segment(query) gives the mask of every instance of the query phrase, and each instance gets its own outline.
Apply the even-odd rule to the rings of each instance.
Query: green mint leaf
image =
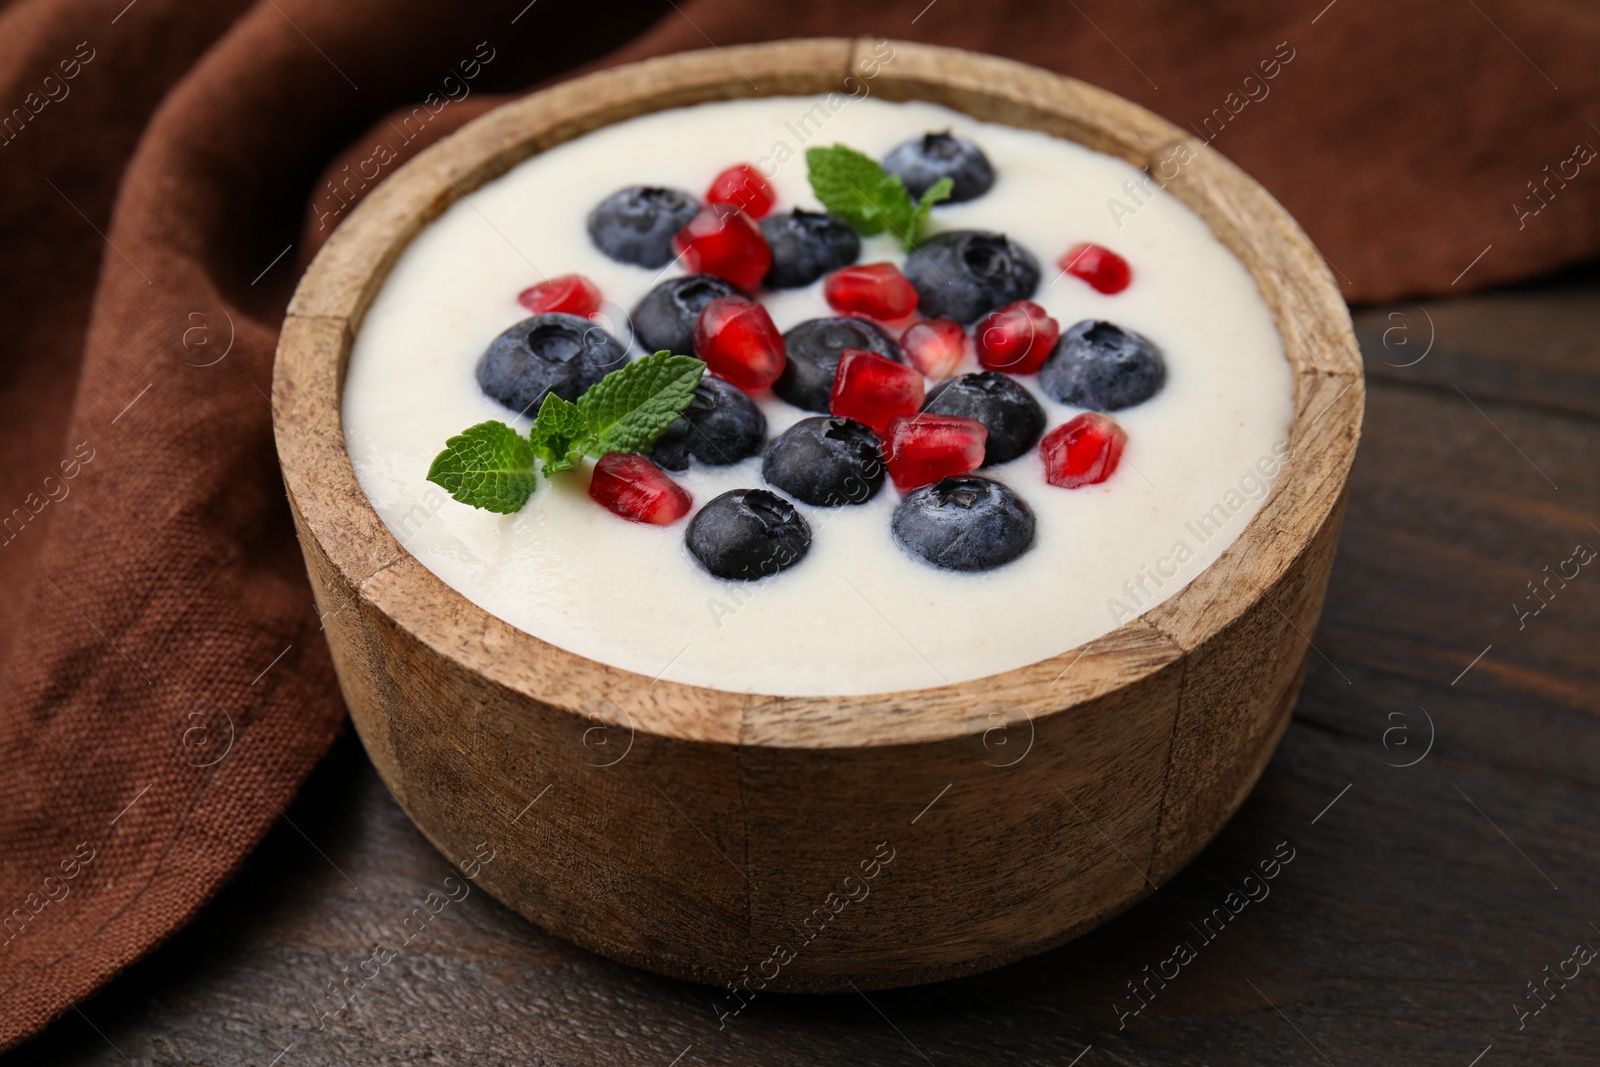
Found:
[[[905,248],[908,252],[913,248],[927,222],[934,205],[949,198],[953,189],[953,180],[948,177],[940,179],[925,191],[913,211],[910,220],[902,237]]]
[[[577,406],[592,440],[588,451],[598,456],[610,451],[646,452],[689,403],[706,367],[703,362],[692,357],[660,351],[625,365],[608,374],[580,397]]]
[[[897,236],[908,250],[913,247],[926,224],[933,205],[948,198],[953,183],[946,177],[926,191],[919,202],[913,201],[899,176],[887,174],[877,162],[859,152],[842,145],[807,150],[808,177],[814,193],[828,212],[843,219],[864,236],[871,236],[888,230]]]
[[[476,425],[449,439],[444,450],[434,460],[427,475],[428,479],[446,489],[454,499],[478,508],[502,514],[517,512],[535,489],[534,452],[530,441],[505,423],[491,420]]]
[[[530,439],[534,454],[544,461],[546,475],[569,469],[590,447],[590,432],[578,407],[553,393],[548,393],[542,403],[530,432]]]
[[[835,145],[829,148],[810,148],[806,153],[809,181],[816,196],[828,212],[841,218],[866,237],[877,234],[888,228],[900,232],[906,220],[909,197],[898,177],[887,175],[878,163],[861,153],[842,145]]]

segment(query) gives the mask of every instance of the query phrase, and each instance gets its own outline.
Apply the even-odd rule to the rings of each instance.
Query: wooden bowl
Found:
[[[334,234],[302,280],[283,326],[272,393],[277,443],[291,506],[347,704],[372,761],[409,816],[452,862],[489,854],[476,883],[541,926],[599,953],[675,977],[730,985],[728,1013],[758,990],[810,991],[899,986],[982,970],[1057,945],[1116,915],[1171,877],[1217,833],[1257,780],[1284,730],[1303,677],[1335,547],[1363,408],[1361,367],[1346,307],[1314,247],[1267,193],[1202,142],[1125,100],[1071,79],[989,56],[894,41],[889,62],[876,42],[823,38],[673,55],[576,79],[496,109],[420,155],[377,188]],[[1167,185],[1248,266],[1273,312],[1295,375],[1295,415],[1286,464],[1260,510],[1222,557],[1166,602],[1104,637],[1034,665],[939,688],[853,697],[752,696],[654,680],[560,650],[483,612],[405,552],[362,493],[344,448],[339,401],[353,335],[399,252],[444,207],[531,155],[605,125],[655,110],[732,97],[848,91],[847,77],[885,99],[927,99],[984,119],[1043,131],[1172,175]]]

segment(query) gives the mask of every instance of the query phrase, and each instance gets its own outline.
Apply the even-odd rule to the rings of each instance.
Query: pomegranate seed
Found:
[[[769,182],[756,168],[742,162],[726,169],[713,180],[705,198],[708,203],[723,203],[732,205],[740,209],[752,219],[759,219],[768,214],[775,202],[776,196]]]
[[[904,492],[977,469],[984,461],[988,430],[982,423],[969,418],[918,413],[910,415],[897,415],[890,420],[885,435],[884,453],[888,471],[897,488]]]
[[[866,425],[881,436],[893,415],[916,413],[924,401],[924,380],[918,371],[874,352],[846,347],[840,356],[830,397],[830,412],[837,416],[852,418]]]
[[[524,289],[518,296],[518,302],[532,314],[559,312],[587,317],[599,309],[602,298],[600,290],[592,281],[580,274],[568,274],[553,278]]]
[[[646,457],[634,453],[610,452],[600,458],[594,468],[589,490],[590,498],[623,518],[635,522],[659,525],[669,525],[687,514],[692,503],[689,494]]]
[[[674,236],[674,249],[682,257],[687,271],[712,274],[725,279],[741,289],[754,290],[761,282],[771,265],[771,251],[758,227],[735,206],[724,203],[708,204]]]
[[[1103,294],[1116,294],[1127,288],[1131,282],[1131,268],[1122,257],[1099,245],[1087,243],[1074,246],[1057,264],[1066,272],[1078,277]]]
[[[694,354],[705,361],[710,371],[750,393],[769,387],[783,371],[786,361],[784,341],[764,306],[743,296],[735,294],[718,298],[707,304],[698,317],[693,334]]]
[[[916,309],[918,293],[897,267],[890,263],[883,263],[849,266],[828,275],[824,282],[824,296],[831,307],[841,313],[862,315],[881,320],[893,320],[906,317]]]
[[[1048,483],[1058,486],[1072,488],[1103,482],[1116,471],[1127,437],[1126,432],[1112,419],[1097,413],[1086,413],[1077,416],[1045,436],[1040,445]]]
[[[910,326],[900,338],[900,346],[914,366],[926,376],[938,379],[953,376],[964,361],[970,348],[969,340],[963,327],[953,320],[940,318],[921,321]]]
[[[1060,334],[1059,324],[1039,304],[1024,300],[1012,303],[990,314],[979,323],[974,332],[978,360],[986,369],[1021,374],[1035,373],[1054,349]]]

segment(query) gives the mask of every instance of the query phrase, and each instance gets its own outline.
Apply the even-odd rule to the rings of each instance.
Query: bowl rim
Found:
[[[997,57],[948,48],[872,38],[815,38],[676,53],[575,78],[497,107],[421,152],[373,190],[333,232],[300,281],[284,321],[273,372],[273,422],[284,481],[305,550],[319,553],[351,590],[350,599],[460,668],[532,700],[605,724],[691,742],[813,748],[916,744],[984,733],[996,726],[1068,713],[1181,662],[1228,630],[1248,607],[1274,591],[1325,524],[1341,515],[1365,403],[1361,363],[1348,311],[1322,256],[1274,199],[1204,141],[1120,97],[1072,78]],[[871,79],[871,92],[889,100],[926,99],[980,118],[1054,134],[1149,168],[1246,264],[1272,311],[1295,382],[1294,416],[1280,472],[1256,514],[1219,557],[1166,600],[1105,635],[1038,662],[980,678],[932,687],[864,695],[800,697],[743,693],[654,679],[567,651],[498,619],[453,589],[412,557],[365,497],[344,446],[341,399],[348,356],[363,316],[403,248],[447,207],[534,154],[593,130],[637,115],[711,100],[845,91],[851,80]],[[359,605],[322,602],[324,614]]]

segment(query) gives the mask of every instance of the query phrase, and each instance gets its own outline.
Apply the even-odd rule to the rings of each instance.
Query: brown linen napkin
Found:
[[[1353,301],[1499,284],[1592,256],[1600,245],[1600,178],[1590,174],[1600,97],[1600,15],[1577,0],[1421,2],[1402,10],[1355,0],[1267,6],[1251,1],[1050,4],[1040,0],[765,5],[739,0],[635,1],[598,8],[581,0],[516,0],[463,12],[439,0],[180,4],[177,0],[13,0],[0,5],[0,294],[6,356],[0,370],[0,652],[0,1050],[34,1033],[193,916],[277,818],[338,728],[343,711],[288,520],[272,448],[267,394],[277,327],[298,273],[363,188],[351,171],[381,177],[418,149],[493,105],[492,94],[538,84],[571,70],[676,50],[796,35],[871,35],[948,43],[1007,55],[1098,82],[1206,136],[1273,191],[1325,250]],[[445,101],[418,136],[383,116],[432,94]]]

